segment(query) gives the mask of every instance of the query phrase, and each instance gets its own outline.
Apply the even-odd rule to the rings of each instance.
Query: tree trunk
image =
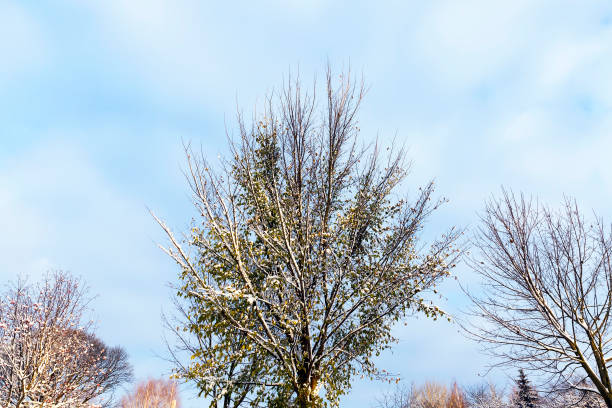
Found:
[[[297,408],[319,408],[322,404],[322,399],[318,396],[318,392],[316,391],[318,383],[318,378],[311,378],[310,382],[300,384],[298,388],[297,395],[296,404]]]
[[[612,393],[605,393],[607,394],[603,395],[602,396],[607,407],[608,408],[612,408]]]
[[[305,384],[300,387],[298,391],[297,402],[297,408],[315,408],[314,401],[313,403],[313,397],[310,386],[307,384]]]

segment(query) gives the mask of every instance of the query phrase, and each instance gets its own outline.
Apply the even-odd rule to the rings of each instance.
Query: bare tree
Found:
[[[383,396],[377,399],[376,408],[415,408],[416,400],[416,396],[415,389],[414,385],[409,388],[404,385],[398,385],[392,392],[384,394]]]
[[[493,199],[487,205],[475,241],[480,255],[470,261],[472,268],[485,280],[482,295],[471,295],[476,321],[465,327],[470,335],[484,344],[489,352],[498,357],[499,364],[515,364],[534,371],[539,375],[547,375],[552,384],[571,384],[575,389],[600,394],[608,407],[612,407],[612,386],[610,382],[609,367],[612,356],[611,350],[610,313],[612,309],[612,229],[596,216],[588,222],[581,215],[574,200],[566,199],[561,210],[555,211],[530,199],[504,191],[501,199]]]
[[[504,400],[504,391],[497,388],[491,383],[485,383],[465,388],[463,389],[468,408],[508,408],[508,406]]]
[[[402,386],[398,386],[393,392],[384,395],[377,402],[377,408],[467,408],[468,406],[463,390],[455,383],[449,388],[442,384],[433,381],[429,381],[420,386],[413,385],[409,388]]]
[[[185,244],[159,219],[171,242],[166,251],[181,267],[180,296],[194,300],[197,324],[187,327],[203,339],[213,337],[213,345],[195,355],[206,359],[189,367],[205,394],[233,389],[239,382],[252,384],[255,395],[265,395],[269,404],[307,406],[322,405],[321,388],[327,401],[336,404],[340,395],[349,388],[353,375],[359,371],[374,376],[379,374],[371,358],[393,342],[392,325],[417,310],[435,318],[444,313],[422,296],[448,274],[457,254],[452,245],[458,234],[451,232],[425,249],[418,237],[426,219],[443,201],[432,200],[433,182],[418,191],[415,199],[401,199],[393,192],[406,175],[403,151],[389,154],[385,160],[375,146],[371,149],[358,148],[355,137],[358,131],[356,115],[365,91],[345,75],[337,86],[328,71],[325,103],[320,111],[313,95],[302,91],[299,82],[290,82],[276,99],[270,98],[262,119],[249,126],[239,119],[240,137],[231,147],[231,157],[218,172],[187,148],[189,180],[199,217]],[[249,367],[249,379],[228,379],[224,374],[231,364]],[[245,344],[236,348],[235,339]]]
[[[468,408],[466,397],[464,392],[455,381],[451,386],[446,404],[446,408]]]
[[[178,394],[177,384],[171,380],[152,379],[138,385],[134,392],[124,397],[121,401],[120,408],[180,408],[180,402]]]
[[[431,381],[427,381],[421,386],[415,388],[415,403],[414,408],[446,408],[449,395],[448,389],[445,385]]]
[[[546,394],[542,406],[546,408],[564,408],[568,407],[577,408],[604,408],[606,405],[600,395],[590,392],[581,391],[571,387],[565,387]]]
[[[82,321],[89,300],[86,296],[86,291],[79,280],[63,272],[48,275],[38,286],[28,286],[21,280],[0,298],[0,405],[4,407],[39,407],[46,404],[57,408],[89,406],[94,403],[105,406],[110,405],[114,388],[131,379],[131,371],[125,352],[119,348],[108,348],[91,333],[92,324]]]

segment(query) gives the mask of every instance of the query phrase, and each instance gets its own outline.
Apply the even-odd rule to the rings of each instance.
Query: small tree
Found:
[[[454,382],[451,387],[448,399],[446,403],[446,408],[467,408],[467,402],[463,390],[458,386],[456,382]]]
[[[377,408],[467,408],[468,406],[463,392],[455,382],[449,389],[445,385],[438,383],[429,381],[421,386],[412,385],[411,389],[399,385],[391,394],[385,394],[382,398],[378,400]]]
[[[169,380],[151,379],[138,385],[134,392],[124,397],[121,401],[120,408],[180,408],[180,403],[177,386],[175,382]]]
[[[466,388],[464,393],[468,408],[509,408],[504,399],[504,394],[502,390],[498,390],[493,384],[489,383],[490,384],[481,384]]]
[[[371,360],[394,341],[390,328],[396,323],[417,310],[435,319],[444,313],[423,296],[448,274],[457,254],[451,246],[458,235],[453,231],[423,251],[419,236],[427,218],[443,201],[433,199],[433,182],[420,189],[414,199],[398,198],[396,188],[407,174],[402,150],[381,158],[378,147],[359,149],[355,138],[358,131],[356,115],[365,91],[344,75],[337,87],[328,71],[324,106],[319,112],[315,97],[303,92],[299,83],[290,83],[275,99],[269,98],[263,118],[249,126],[239,119],[240,140],[231,143],[231,157],[218,172],[187,148],[189,182],[199,216],[185,245],[160,221],[172,244],[165,250],[181,266],[179,296],[189,299],[193,321],[185,328],[201,339],[213,340],[194,354],[195,362],[189,366],[190,378],[197,378],[204,395],[222,395],[248,385],[255,396],[265,396],[269,406],[295,404],[301,408],[323,404],[320,389],[325,388],[325,399],[335,405],[358,371],[373,376],[380,374]],[[247,367],[249,378],[227,378],[226,372],[230,366]]]
[[[517,388],[513,400],[515,408],[536,408],[538,405],[538,398],[536,390],[532,387],[523,369],[519,369],[519,376],[516,382]]]
[[[409,388],[404,385],[397,385],[395,389],[392,392],[386,393],[379,398],[377,400],[376,408],[415,408],[417,396],[416,390],[414,384]]]
[[[56,408],[69,407],[87,407],[94,403],[104,406],[110,405],[113,391],[120,385],[131,378],[131,368],[127,361],[127,356],[121,348],[108,348],[91,332],[91,323],[82,322],[88,302],[86,291],[79,280],[63,272],[58,272],[48,276],[37,286],[26,286],[22,280],[0,297],[0,406],[17,408],[24,407],[52,406]]]
[[[414,408],[447,408],[447,404],[449,397],[449,393],[446,386],[436,382],[428,381],[421,386],[415,388],[415,399]]]
[[[498,358],[500,364],[518,365],[536,371],[541,375],[549,375],[553,384],[570,385],[576,389],[599,394],[608,407],[612,408],[612,386],[609,369],[612,353],[610,338],[612,332],[612,229],[596,216],[591,222],[584,219],[573,200],[567,199],[559,212],[542,206],[530,199],[504,192],[502,198],[488,203],[482,218],[483,222],[475,240],[480,256],[471,260],[471,266],[484,280],[483,291],[472,297],[475,317],[466,329],[476,340],[487,345],[488,351]]]

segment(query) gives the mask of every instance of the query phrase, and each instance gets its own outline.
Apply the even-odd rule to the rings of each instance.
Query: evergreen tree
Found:
[[[526,375],[521,368],[519,371],[519,376],[516,382],[517,388],[515,399],[515,406],[518,408],[537,408],[539,404],[538,403],[538,398],[537,393],[528,380]]]

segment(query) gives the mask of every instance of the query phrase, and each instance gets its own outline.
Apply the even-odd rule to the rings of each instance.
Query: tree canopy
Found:
[[[89,299],[82,281],[64,272],[56,272],[48,275],[36,285],[27,285],[22,279],[0,296],[0,406],[14,408],[52,406],[56,408],[71,407],[112,406],[113,391],[132,378],[132,368],[128,361],[126,352],[120,347],[108,347],[93,334],[93,321],[89,322],[85,319]]]
[[[164,250],[181,265],[179,297],[186,303],[182,330],[192,336],[191,363],[182,367],[177,374],[197,383],[202,392],[229,406],[248,401],[253,406],[306,406],[337,405],[339,396],[348,390],[355,373],[381,376],[372,359],[393,343],[392,326],[415,311],[436,319],[444,313],[424,295],[449,273],[458,252],[453,246],[459,233],[452,229],[427,246],[419,239],[426,219],[445,199],[433,199],[433,181],[405,197],[397,191],[408,170],[403,149],[391,149],[381,155],[378,144],[361,147],[357,140],[358,126],[357,116],[365,88],[344,74],[337,82],[328,69],[322,105],[313,91],[306,92],[296,80],[268,98],[262,115],[249,125],[238,115],[239,136],[230,140],[231,156],[214,167],[187,145],[187,174],[198,215],[186,240],[181,240],[159,219],[171,242]]]
[[[487,351],[494,355],[500,365],[515,365],[531,370],[547,380],[553,387],[568,388],[600,395],[608,407],[612,407],[612,384],[610,380],[610,362],[612,358],[611,332],[612,290],[612,227],[596,215],[590,221],[582,215],[575,200],[566,198],[559,210],[540,205],[536,200],[504,191],[503,196],[488,203],[482,217],[483,222],[475,237],[476,255],[471,261],[471,266],[483,279],[483,291],[470,295],[473,305],[473,320],[465,325],[466,332],[487,347]]]

